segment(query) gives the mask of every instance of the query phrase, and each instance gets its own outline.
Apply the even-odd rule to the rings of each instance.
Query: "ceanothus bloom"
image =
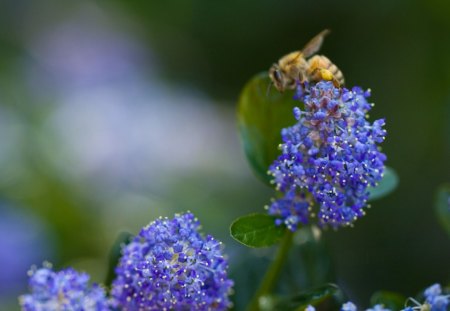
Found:
[[[55,310],[66,311],[107,311],[109,308],[104,289],[97,284],[89,285],[89,275],[85,273],[80,273],[71,268],[69,268],[56,272],[52,270],[50,264],[46,264],[43,268],[30,270],[29,274],[30,276],[29,282],[30,294],[23,295],[18,298],[22,311],[51,311]]]
[[[282,130],[281,154],[269,168],[269,172],[277,189],[285,195],[279,199],[274,200],[267,211],[278,218],[278,223],[283,223],[294,232],[299,224],[307,224],[316,212],[319,225],[337,227],[349,225],[365,214],[364,208],[369,197],[368,187],[377,185],[383,176],[386,157],[380,150],[378,144],[384,141],[386,132],[383,128],[385,121],[380,119],[370,123],[367,118],[372,105],[367,101],[371,91],[364,91],[358,87],[347,89],[334,87],[331,82],[322,81],[314,85],[298,88],[297,98],[304,103],[304,109],[294,108],[294,116],[298,123]],[[317,211],[312,210],[312,206],[317,206]]]
[[[231,293],[233,282],[227,278],[228,263],[222,254],[222,244],[211,236],[202,236],[199,232],[200,224],[192,213],[178,214],[173,219],[159,218],[142,229],[139,234],[127,245],[122,250],[122,256],[116,270],[117,277],[113,283],[111,293],[113,305],[121,310],[135,311],[140,310],[225,310],[232,305],[228,297]]]
[[[440,285],[436,283],[428,287],[424,292],[425,301],[424,304],[429,306],[428,310],[435,311],[447,311],[450,303],[450,295],[446,295],[444,294]],[[409,307],[404,310],[414,310],[418,309],[423,310],[417,307],[421,306],[416,301],[411,299],[417,306],[413,307]]]

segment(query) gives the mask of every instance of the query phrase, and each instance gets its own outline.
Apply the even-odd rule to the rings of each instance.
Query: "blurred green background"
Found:
[[[69,265],[90,272],[94,281],[102,281],[106,274],[109,251],[120,231],[137,232],[141,227],[160,215],[167,216],[189,209],[199,217],[205,231],[224,241],[232,268],[247,250],[228,237],[228,226],[234,218],[248,212],[260,211],[274,193],[253,176],[239,144],[235,122],[235,105],[241,86],[256,73],[266,69],[283,54],[300,48],[324,27],[333,30],[321,49],[344,73],[348,86],[371,87],[375,104],[371,118],[386,117],[388,134],[383,150],[388,156],[388,165],[396,169],[400,178],[400,187],[387,198],[374,202],[366,217],[358,221],[354,228],[325,231],[324,235],[334,267],[335,280],[357,304],[367,306],[370,293],[380,289],[395,290],[411,296],[432,282],[449,282],[450,241],[438,224],[433,209],[433,198],[437,186],[450,178],[450,1],[271,1],[267,0],[231,1],[55,1],[1,0],[0,10],[0,310],[17,310],[17,295],[26,291],[26,271],[32,265],[48,259],[58,267]],[[246,287],[237,281],[236,295]],[[261,258],[268,252],[260,251],[255,254]]]

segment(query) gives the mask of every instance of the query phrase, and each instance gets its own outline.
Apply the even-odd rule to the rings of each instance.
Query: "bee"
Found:
[[[325,55],[313,55],[319,51],[325,36],[329,34],[329,30],[325,29],[309,41],[302,50],[289,53],[281,58],[277,63],[273,64],[269,71],[269,75],[275,87],[278,91],[282,92],[286,89],[294,89],[297,82],[303,83],[306,82],[316,82],[323,80],[332,81],[335,87],[339,87],[344,84],[344,78],[342,73]]]

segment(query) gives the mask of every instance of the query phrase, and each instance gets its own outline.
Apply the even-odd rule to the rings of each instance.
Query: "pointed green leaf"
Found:
[[[239,242],[249,247],[254,247],[254,248],[271,246],[279,241],[283,235],[286,229],[284,226],[275,226],[275,218],[266,214],[255,213],[238,218],[232,224],[230,228],[230,233],[233,238]]]
[[[399,182],[399,181],[398,177],[396,173],[392,168],[386,166],[385,170],[384,175],[382,179],[378,184],[376,187],[369,187],[370,197],[369,196],[369,201],[376,200],[388,195],[389,194],[396,188]]]
[[[371,297],[370,301],[370,305],[373,306],[378,304],[382,304],[384,307],[393,311],[400,310],[404,309],[406,299],[407,298],[402,295],[398,293],[387,291],[379,291],[374,293]]]
[[[436,196],[435,207],[436,213],[440,222],[442,226],[447,232],[450,236],[450,184],[444,184],[439,188]]]
[[[254,76],[245,86],[241,93],[238,103],[238,123],[239,133],[244,150],[250,164],[257,176],[270,185],[270,177],[267,173],[269,167],[280,153],[278,147],[281,143],[281,130],[286,127],[295,124],[296,121],[292,113],[294,107],[299,106],[299,102],[293,99],[293,91],[279,92],[273,87],[268,92],[270,81],[268,74],[265,72]]]

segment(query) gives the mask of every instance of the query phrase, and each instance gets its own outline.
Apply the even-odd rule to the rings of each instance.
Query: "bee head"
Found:
[[[271,68],[269,70],[269,76],[271,79],[275,87],[278,91],[283,92],[285,88],[284,81],[284,75],[277,64],[273,64]]]

